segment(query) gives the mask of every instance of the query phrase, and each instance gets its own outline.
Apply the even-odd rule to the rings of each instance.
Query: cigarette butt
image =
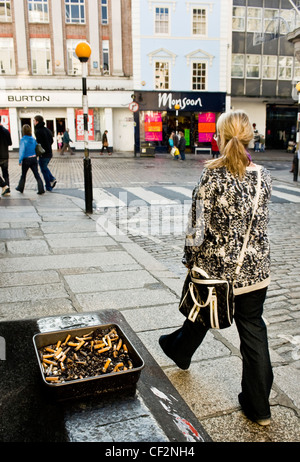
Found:
[[[83,337],[90,337],[93,333],[95,331],[92,331],[88,333],[83,335]]]
[[[56,348],[57,350],[59,348],[61,344],[61,340],[60,339],[57,343]]]
[[[77,347],[76,346],[75,351],[77,351],[84,345],[85,341],[84,339],[83,341],[81,341]]]
[[[63,346],[67,344],[67,343],[71,337],[70,333],[66,338],[65,340],[62,344]]]
[[[117,346],[117,350],[119,350],[121,348],[122,344],[122,339],[120,339]]]
[[[128,350],[126,344],[123,344],[123,348],[124,352],[128,353]]]
[[[79,344],[80,343],[68,342],[68,345],[73,347],[77,347]]]
[[[46,377],[45,380],[51,382],[51,381],[56,382],[58,382],[59,378],[60,377]]]
[[[107,341],[109,347],[110,346],[111,348],[112,345],[110,337],[107,335],[105,337]]]
[[[98,351],[99,354],[109,350],[110,349],[109,345],[108,347],[103,348]]]
[[[105,346],[105,343],[101,342],[103,343],[101,343],[94,345],[94,350],[102,348]]]
[[[45,350],[46,351],[53,353],[55,352],[55,350],[49,347],[46,347]]]
[[[43,359],[48,359],[46,358],[54,357],[54,354],[45,354],[47,355],[43,355]]]
[[[113,370],[114,372],[119,371],[119,368],[125,365],[121,362],[122,363],[119,363],[115,366]]]
[[[46,359],[42,360],[44,361],[44,363],[48,364],[57,365],[57,363],[53,361]]]
[[[107,369],[111,361],[111,360],[112,359],[108,358],[103,368],[103,372],[106,372]]]
[[[56,352],[55,351],[54,357],[57,359],[62,351],[62,349],[60,346]]]
[[[60,363],[60,365],[65,361],[66,357],[65,353],[63,357],[59,359]]]

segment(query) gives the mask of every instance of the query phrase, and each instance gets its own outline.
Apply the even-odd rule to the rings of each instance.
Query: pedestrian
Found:
[[[111,155],[112,154],[109,149],[109,145],[108,138],[107,133],[108,135],[108,130],[105,130],[102,137],[102,148],[100,152],[100,155],[104,155],[103,154],[105,148],[108,154],[109,155]]]
[[[37,194],[41,195],[45,193],[42,180],[38,172],[38,165],[36,153],[36,149],[37,141],[33,138],[32,133],[31,127],[25,123],[22,128],[22,137],[20,141],[19,154],[19,164],[22,169],[22,171],[18,186],[15,189],[21,193],[23,193],[25,186],[27,171],[31,169],[35,178],[37,182],[38,188]]]
[[[61,132],[58,132],[57,137],[57,142],[58,150],[61,150],[62,146],[62,140],[63,136]]]
[[[259,147],[260,152],[265,152],[265,139],[264,135],[260,135],[260,149]]]
[[[173,159],[175,160],[179,160],[180,155],[178,147],[179,145],[179,138],[175,131],[172,131],[171,135],[173,140],[173,146],[174,150],[173,151],[174,155]]]
[[[36,140],[42,146],[45,151],[46,152],[39,156],[39,165],[43,176],[45,181],[45,187],[47,191],[51,192],[57,183],[56,179],[51,172],[48,166],[50,162],[53,155],[52,152],[53,137],[51,131],[46,127],[42,116],[36,115],[34,118],[34,128]]]
[[[171,149],[170,151],[171,151],[174,145],[173,136],[173,132],[171,132],[171,133],[168,140],[169,145]]]
[[[180,154],[180,160],[184,161],[185,160],[185,156],[186,142],[183,131],[179,131],[179,135],[180,135],[178,147]]]
[[[217,141],[217,135],[218,134],[214,133],[211,143],[212,154],[212,158],[218,158],[219,156],[219,149]]]
[[[259,152],[260,135],[257,128],[255,123],[253,123],[253,134],[254,146],[254,150],[255,152]]]
[[[271,194],[271,176],[265,168],[261,166],[261,185],[258,208],[253,221],[248,246],[245,253],[244,263],[241,267],[239,275],[235,276],[236,262],[241,250],[243,239],[251,219],[253,203],[256,192],[259,167],[249,159],[246,149],[253,137],[252,127],[245,112],[236,111],[222,114],[217,122],[218,140],[221,156],[206,163],[198,184],[194,190],[185,243],[183,262],[190,270],[194,265],[202,268],[213,278],[226,279],[231,283],[237,279],[234,285],[235,303],[235,322],[240,337],[243,366],[241,389],[238,399],[247,417],[261,425],[268,425],[270,421],[269,396],[273,380],[273,374],[270,360],[266,327],[262,317],[264,302],[270,278],[270,250],[267,232],[268,218],[268,204]],[[160,337],[159,342],[165,354],[175,362],[180,369],[188,369],[193,355],[206,335],[208,328],[200,323],[195,323],[187,318],[180,329]]]
[[[294,155],[292,164],[292,168],[290,172],[293,173],[293,181],[296,182],[297,182],[298,178],[299,170],[300,150],[297,150]]]
[[[2,172],[2,176],[0,176],[0,187],[2,187],[2,196],[10,196],[10,187],[8,167],[9,160],[9,156],[8,147],[12,145],[11,136],[9,130],[5,128],[2,124],[2,118],[0,114],[0,164]]]
[[[70,145],[70,141],[71,143],[72,141],[69,135],[69,129],[66,129],[63,135],[62,139],[63,145],[61,150],[60,155],[64,155],[64,152],[67,150],[69,150],[71,155],[74,155],[74,153]]]

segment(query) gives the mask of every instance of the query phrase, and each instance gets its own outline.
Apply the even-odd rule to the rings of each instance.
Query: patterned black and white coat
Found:
[[[235,274],[238,258],[242,248],[245,236],[251,220],[257,184],[257,165],[247,167],[245,175],[242,180],[233,175],[224,167],[210,169],[204,168],[198,184],[193,191],[191,208],[189,212],[184,251],[183,263],[191,269],[194,264],[203,269],[212,277],[226,279],[234,284],[234,294],[237,295],[267,287],[270,282],[270,246],[267,232],[269,217],[268,203],[271,197],[272,183],[270,174],[265,168],[261,167],[261,189],[257,209],[254,217],[242,267],[236,280]]]

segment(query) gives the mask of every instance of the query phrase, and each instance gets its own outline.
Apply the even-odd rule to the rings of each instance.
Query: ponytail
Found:
[[[245,175],[246,168],[250,163],[247,151],[248,145],[253,137],[252,128],[248,117],[244,112],[236,111],[235,112],[225,113],[221,115],[217,123],[218,135],[218,143],[221,156],[220,158],[206,162],[207,168],[213,168],[224,167],[232,174],[241,178]]]

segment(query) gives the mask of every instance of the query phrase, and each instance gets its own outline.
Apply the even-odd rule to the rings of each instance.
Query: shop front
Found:
[[[226,93],[218,92],[149,92],[137,91],[134,95],[134,100],[138,109],[134,112],[135,122],[135,148],[137,152],[141,152],[141,147],[146,143],[151,144],[157,153],[168,153],[170,149],[168,143],[169,137],[172,131],[178,132],[183,131],[186,141],[186,153],[193,153],[196,147],[209,147],[213,136],[216,130],[216,123],[219,115],[225,111],[226,101]]]
[[[12,139],[12,148],[17,151],[22,133],[22,125],[27,124],[34,128],[33,120],[36,115],[40,115],[44,118],[45,124],[51,131],[54,137],[53,150],[58,149],[57,136],[68,128],[72,144],[75,149],[84,150],[84,131],[82,101],[82,91],[68,91],[45,91],[29,90],[25,91],[17,90],[3,90],[0,96],[0,113],[2,117],[2,122],[10,131]],[[133,152],[134,143],[133,130],[134,124],[132,112],[128,109],[128,105],[131,100],[132,91],[90,91],[89,96],[88,127],[89,149],[98,151],[102,146],[102,133],[108,129],[109,146],[116,151]]]

